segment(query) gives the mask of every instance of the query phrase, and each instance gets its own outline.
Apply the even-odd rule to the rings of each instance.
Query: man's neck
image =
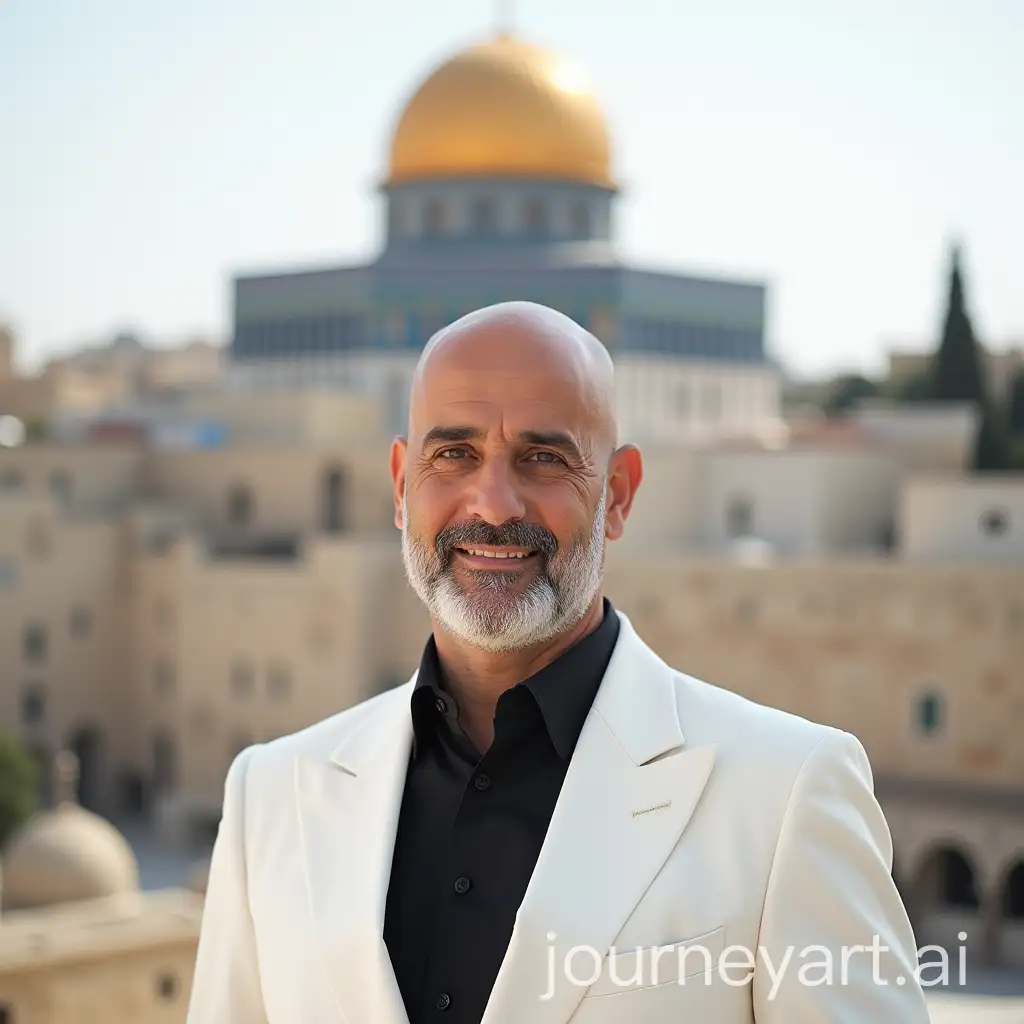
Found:
[[[458,704],[460,724],[481,753],[486,752],[493,740],[493,724],[496,705],[502,693],[540,671],[597,628],[602,621],[604,606],[603,595],[599,593],[583,618],[566,632],[536,646],[497,654],[471,646],[434,623],[434,640],[446,687]]]

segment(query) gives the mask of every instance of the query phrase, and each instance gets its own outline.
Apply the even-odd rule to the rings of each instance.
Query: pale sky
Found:
[[[842,369],[878,370],[891,343],[930,347],[940,331],[948,241],[958,235],[965,245],[968,297],[979,337],[999,349],[1024,333],[1024,1],[998,0],[517,0],[514,19],[518,34],[571,55],[587,68],[608,114],[619,180],[618,239],[623,256],[645,268],[760,277],[770,285],[768,345],[798,375]],[[126,328],[161,343],[230,333],[230,276],[236,271],[364,260],[377,249],[382,206],[373,189],[384,173],[389,135],[402,104],[421,77],[451,51],[491,33],[496,4],[474,0],[0,0],[0,315],[18,331],[24,365]]]

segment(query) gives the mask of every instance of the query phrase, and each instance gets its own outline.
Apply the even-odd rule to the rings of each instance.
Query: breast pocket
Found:
[[[718,967],[725,945],[725,927],[720,927],[695,937],[664,945],[612,951],[605,958],[598,978],[585,994],[587,998],[611,995],[675,983],[682,984],[687,980],[711,975]]]

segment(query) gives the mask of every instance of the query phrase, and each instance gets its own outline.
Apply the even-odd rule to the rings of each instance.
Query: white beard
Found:
[[[603,576],[605,544],[606,482],[602,481],[601,496],[588,542],[584,545],[576,543],[564,554],[560,551],[546,563],[544,572],[532,581],[522,594],[508,594],[507,578],[501,573],[483,574],[475,593],[463,591],[450,567],[441,573],[437,551],[409,537],[407,500],[403,494],[402,547],[406,575],[412,587],[432,616],[446,630],[472,646],[495,653],[520,649],[544,642],[565,632],[583,618],[599,590]]]

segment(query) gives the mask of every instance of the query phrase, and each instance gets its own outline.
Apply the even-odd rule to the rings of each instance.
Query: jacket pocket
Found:
[[[587,997],[601,996],[677,982],[715,970],[725,948],[725,926],[720,927],[701,935],[664,945],[612,951],[604,959],[599,976],[586,993]]]

